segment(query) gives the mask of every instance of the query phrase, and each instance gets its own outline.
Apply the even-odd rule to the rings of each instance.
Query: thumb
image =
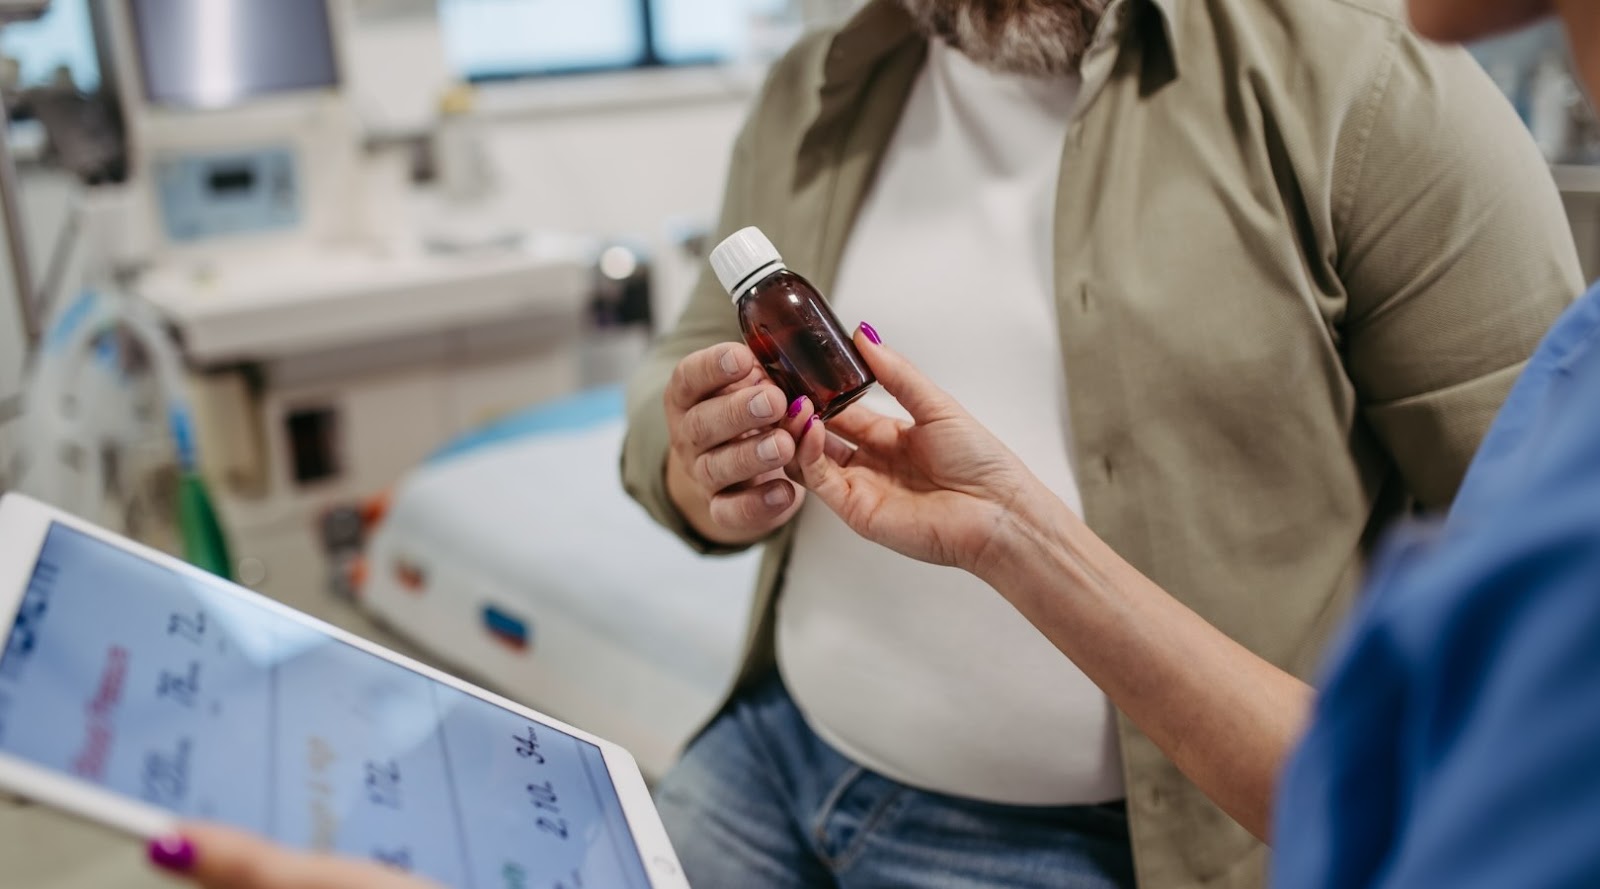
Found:
[[[426,889],[426,884],[366,862],[300,854],[243,832],[215,825],[190,823],[180,827],[181,835],[156,841],[170,849],[187,846],[186,860],[180,868],[160,861],[154,844],[151,857],[205,889],[365,889]]]
[[[831,509],[837,513],[847,498],[849,485],[840,466],[827,452],[827,432],[821,420],[814,415],[808,422],[799,439],[795,453],[794,462],[799,471],[801,483]]]
[[[957,402],[930,380],[908,360],[882,343],[882,339],[870,324],[862,323],[858,328],[854,337],[855,344],[880,384],[911,416],[914,422],[921,424],[963,413]]]

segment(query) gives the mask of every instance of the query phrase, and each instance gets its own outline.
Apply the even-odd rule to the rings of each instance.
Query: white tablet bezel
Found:
[[[599,747],[621,804],[623,813],[652,889],[689,889],[637,763],[623,748],[316,619],[242,587],[224,581],[168,555],[126,539],[21,495],[7,494],[0,498],[0,652],[3,650],[51,524],[57,522],[164,567],[214,584],[217,588],[242,597],[323,634],[531,720]],[[76,778],[58,773],[0,751],[0,789],[146,840],[171,832],[178,822],[176,815]]]

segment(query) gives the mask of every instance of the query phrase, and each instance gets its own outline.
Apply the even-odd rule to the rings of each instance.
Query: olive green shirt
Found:
[[[1269,661],[1305,677],[1349,604],[1374,536],[1406,509],[1447,507],[1491,419],[1539,338],[1582,288],[1572,239],[1548,170],[1506,102],[1466,53],[1426,45],[1410,34],[1397,6],[1384,0],[1113,0],[1082,67],[1083,85],[1062,158],[1054,236],[1057,316],[1086,522],[1124,557],[1206,619]],[[850,229],[924,58],[926,45],[896,2],[875,0],[840,30],[810,35],[777,64],[736,146],[718,235],[752,224],[763,228],[793,267],[829,291]],[[1119,724],[1136,870],[1145,889],[1258,886],[1264,877],[1264,848],[1214,806],[1125,718]],[[624,485],[658,520],[709,552],[668,500],[663,474],[669,443],[661,394],[676,363],[692,351],[739,338],[735,314],[713,276],[704,275],[678,325],[658,342],[629,389]],[[768,540],[740,683],[773,670],[773,612],[791,539],[787,529]],[[949,346],[961,348],[958,320]]]

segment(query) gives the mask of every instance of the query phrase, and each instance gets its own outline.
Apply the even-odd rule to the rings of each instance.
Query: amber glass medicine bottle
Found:
[[[804,278],[787,269],[775,247],[759,229],[750,226],[732,235],[713,251],[710,258],[715,274],[734,299],[743,337],[774,383],[791,399],[808,396],[821,419],[826,420],[867,392],[876,379],[819,291]]]

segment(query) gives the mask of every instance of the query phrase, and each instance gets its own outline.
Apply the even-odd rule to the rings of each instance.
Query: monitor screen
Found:
[[[88,0],[55,0],[44,15],[36,20],[11,24],[0,30],[0,54],[15,61],[19,68],[20,83],[24,88],[54,83],[59,69],[66,68],[78,90],[88,93],[97,91],[102,83]]]
[[[133,26],[147,100],[156,105],[190,108],[220,108],[271,94],[335,87],[340,79],[327,0],[132,0]]]
[[[207,575],[181,573],[58,523],[48,533],[14,622],[0,631],[0,751],[185,817],[215,820],[259,832],[291,846],[375,859],[453,887],[647,889],[649,882],[601,748],[351,645],[261,605],[257,598]]]

